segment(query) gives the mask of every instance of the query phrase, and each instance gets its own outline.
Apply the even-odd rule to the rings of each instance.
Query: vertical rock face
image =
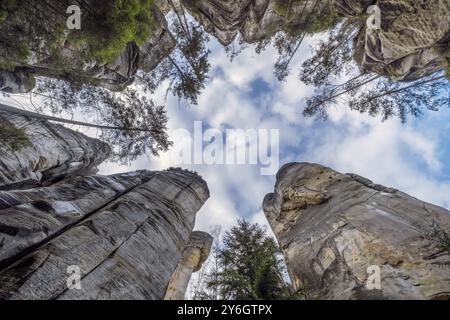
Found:
[[[448,43],[450,35],[450,2],[446,0],[429,0],[425,1],[407,0],[380,0],[375,3],[380,8],[381,30],[370,30],[366,28],[362,29],[356,42],[356,60],[363,70],[377,73],[395,80],[403,80],[408,81],[415,80],[439,71],[446,63],[445,58],[449,53]],[[363,10],[358,15],[365,12],[370,3],[362,0],[352,2]]]
[[[5,299],[162,299],[168,284],[190,236],[197,212],[209,196],[206,184],[197,175],[179,170],[170,170],[162,172],[145,171],[108,177],[94,176],[69,179],[49,187],[23,191],[1,193],[3,208],[0,212],[0,238],[1,244],[0,267],[0,298]],[[81,289],[68,290],[68,267],[73,265],[79,267],[81,272]]]
[[[0,141],[0,190],[17,189],[49,184],[67,177],[95,171],[97,166],[109,156],[110,150],[108,145],[98,140],[90,138],[80,133],[71,130],[63,126],[29,118],[0,112],[0,121],[7,121],[24,130],[30,145],[18,151],[10,149]]]
[[[254,43],[269,38],[284,28],[301,28],[302,24],[307,23],[310,15],[317,15],[330,5],[328,1],[290,1],[289,5],[281,0],[214,0],[210,1],[202,0],[179,0],[188,10],[191,15],[204,27],[206,31],[217,38],[219,42],[226,46],[232,43],[239,32],[246,43]],[[285,11],[284,6],[288,7],[290,13],[287,15]]]
[[[183,256],[179,262],[170,282],[164,300],[183,300],[185,297],[186,290],[188,286],[192,273],[200,270],[202,265],[209,255],[213,241],[212,236],[205,232],[195,231],[191,235],[191,237],[186,247],[183,252]]]
[[[2,153],[0,157],[0,177],[4,177],[3,189],[0,193],[0,299],[163,299],[173,273],[191,236],[196,214],[209,196],[208,187],[201,177],[194,173],[176,168],[157,172],[143,171],[105,176],[91,175],[90,171],[107,155],[109,148],[98,141],[58,125],[21,118],[9,117],[10,122],[26,124],[32,146],[14,154]],[[42,172],[36,169],[40,162]],[[40,140],[34,134],[43,136]],[[195,246],[195,234],[192,239]]]
[[[223,45],[230,45],[239,32],[244,43],[253,43],[269,39],[279,31],[283,30],[289,33],[299,34],[306,30],[311,32],[315,24],[325,23],[333,11],[344,17],[351,17],[356,24],[355,16],[360,18],[360,30],[355,41],[355,59],[363,71],[373,72],[394,80],[412,81],[439,71],[446,65],[449,53],[448,45],[450,34],[450,2],[446,0],[430,0],[426,1],[408,0],[342,0],[320,1],[244,0],[179,0],[200,24]],[[367,8],[375,3],[380,10],[381,30],[369,30],[365,25]],[[324,25],[324,30],[320,29],[314,31],[324,31],[333,25]]]
[[[309,294],[311,298],[326,299],[428,299],[449,297],[450,287],[450,257],[442,242],[432,235],[437,229],[429,226],[432,222],[442,230],[450,230],[450,212],[443,208],[426,203],[394,189],[374,184],[369,180],[356,175],[342,174],[316,164],[302,163],[293,163],[284,166],[278,173],[275,191],[265,197],[263,205],[264,211],[279,242],[286,260],[291,277],[297,289],[303,287]],[[370,266],[380,267],[381,287],[367,287]]]
[[[175,40],[168,27],[168,24],[163,13],[159,9],[155,7],[154,10],[154,16],[158,23],[158,26],[147,43],[143,44],[139,49],[139,68],[145,72],[149,72],[155,68],[158,64],[172,52],[176,45]]]
[[[359,25],[355,43],[355,59],[362,71],[373,72],[394,80],[411,81],[434,73],[449,66],[450,4],[449,0],[326,0],[172,0],[179,16],[185,10],[224,46],[231,44],[239,33],[244,43],[266,44],[281,30],[291,36],[321,32],[333,27],[345,17],[350,17],[353,24]],[[87,47],[78,45],[63,35],[57,42],[45,40],[47,35],[66,28],[66,16],[55,12],[64,13],[71,1],[63,0],[51,5],[37,0],[17,0],[17,8],[1,27],[3,33],[17,35],[17,39],[25,39],[31,50],[27,57],[22,57],[24,48],[0,49],[0,64],[4,70],[0,70],[0,90],[15,93],[31,91],[35,85],[35,76],[58,78],[77,83],[86,83],[105,87],[114,91],[121,91],[135,80],[138,69],[148,73],[170,54],[176,46],[176,42],[168,27],[167,21],[164,15],[174,10],[169,2],[164,0],[155,0],[153,8],[155,27],[148,41],[141,45],[131,42],[124,46],[123,51],[114,61],[105,62],[83,57]],[[375,3],[380,10],[381,30],[366,29],[367,8]],[[97,6],[94,0],[85,0],[78,3],[83,11],[89,12],[88,8]],[[35,23],[22,24],[29,17],[36,17]],[[62,64],[64,60],[71,63]]]

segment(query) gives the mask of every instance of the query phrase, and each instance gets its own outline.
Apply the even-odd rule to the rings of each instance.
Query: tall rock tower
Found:
[[[195,173],[179,169],[171,169],[164,171],[142,171],[106,176],[94,175],[97,165],[107,158],[110,149],[107,145],[61,126],[16,116],[0,114],[14,124],[21,123],[31,144],[18,151],[11,150],[8,146],[0,144],[0,237],[0,299],[163,299],[170,280],[189,241],[198,211],[209,197],[208,187],[203,179]]]
[[[445,209],[419,200],[397,190],[378,185],[365,178],[351,174],[342,174],[320,165],[307,163],[291,163],[283,167],[278,173],[274,192],[265,197],[263,205],[264,211],[283,251],[294,286],[298,289],[303,288],[310,299],[441,299],[450,297],[450,259],[449,244],[450,212]]]

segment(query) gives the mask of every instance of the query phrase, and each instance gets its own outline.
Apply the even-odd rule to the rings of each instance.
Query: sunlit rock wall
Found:
[[[450,2],[446,0],[429,0],[425,1],[409,0],[387,0],[371,1],[363,0],[347,1],[335,0],[342,12],[348,16],[363,16],[370,5],[376,4],[380,10],[381,29],[372,30],[364,24],[356,40],[356,61],[363,70],[377,73],[395,80],[415,80],[434,73],[442,69],[450,52],[449,44],[450,38]]]
[[[317,164],[301,163],[293,163],[284,166],[278,173],[274,192],[265,197],[263,207],[266,216],[279,242],[287,263],[288,269],[296,289],[304,289],[310,299],[428,299],[448,297],[450,290],[450,255],[440,243],[426,237],[432,229],[430,225],[434,223],[448,232],[450,225],[450,212],[445,209],[419,200],[397,190],[372,183],[371,181],[356,175],[342,174]],[[372,281],[367,270],[371,265],[380,268],[381,286],[380,290]]]

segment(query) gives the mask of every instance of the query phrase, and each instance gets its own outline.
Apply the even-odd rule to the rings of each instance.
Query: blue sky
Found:
[[[280,165],[294,161],[304,161],[320,163],[345,173],[350,172],[359,174],[384,185],[394,187],[422,199],[438,205],[450,207],[450,110],[444,108],[438,112],[428,112],[423,117],[410,120],[406,125],[395,119],[383,122],[379,119],[348,110],[344,102],[332,108],[328,122],[306,119],[301,115],[304,98],[311,95],[313,88],[307,87],[297,79],[299,64],[310,55],[310,46],[315,40],[310,38],[303,44],[292,63],[292,71],[286,82],[279,83],[273,75],[273,66],[277,57],[275,50],[270,47],[259,56],[250,47],[231,62],[220,45],[213,38],[210,43],[212,69],[205,89],[199,98],[199,106],[188,106],[170,95],[165,103],[170,117],[169,132],[179,129],[193,130],[194,121],[201,120],[205,128],[276,129],[280,129]],[[211,197],[198,214],[196,229],[208,231],[211,226],[220,224],[226,229],[233,225],[238,217],[243,217],[259,223],[267,224],[260,206],[265,194],[272,191],[275,181],[275,176],[261,176],[259,167],[254,165],[193,165],[185,167],[199,172],[209,185]],[[113,163],[106,163],[101,166],[101,173],[106,174],[140,169],[161,170],[174,165],[169,153],[165,153],[158,158],[143,156],[129,166],[123,166]],[[153,98],[160,102],[164,102],[165,87],[161,87]],[[186,143],[183,139],[176,139],[175,146]]]

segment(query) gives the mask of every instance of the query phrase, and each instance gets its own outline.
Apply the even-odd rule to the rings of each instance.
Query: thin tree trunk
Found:
[[[290,0],[290,1],[287,8],[286,20],[285,24],[287,23],[289,19],[290,11],[293,1],[294,0]]]
[[[186,79],[186,75],[185,75],[177,64],[170,55],[168,57],[171,62],[175,67],[178,71],[182,77],[182,78]]]
[[[181,6],[183,17],[185,23],[186,29],[188,33],[189,39],[192,40],[192,36],[190,32],[189,26],[187,20],[185,10],[182,4],[181,5]]]
[[[300,39],[298,44],[283,68],[281,73],[279,74],[283,74],[285,72],[289,65],[291,61],[295,55],[302,43],[306,35],[306,31],[304,32],[303,33],[301,39]],[[303,16],[309,0],[306,1],[301,13],[300,20],[298,21],[301,21],[301,19]],[[316,1],[312,10],[311,15],[312,13],[316,7],[319,1],[320,0],[316,0]],[[310,19],[308,17],[307,21],[308,23]]]
[[[0,103],[0,110],[8,113],[20,115],[22,116],[51,121],[70,124],[75,125],[85,126],[95,128],[113,130],[136,131],[148,132],[150,130],[146,130],[135,128],[115,127],[93,124],[56,117],[32,112],[20,109],[13,107]]]
[[[335,94],[325,99],[320,101],[320,103],[316,104],[315,107],[322,105],[325,103],[338,97],[353,90],[371,82],[382,76],[378,75],[377,75],[365,81],[360,84],[350,88],[351,89],[344,90],[344,91],[337,94]]]
[[[328,58],[329,57],[337,50],[345,44],[347,43],[347,41],[351,40],[352,36],[348,37],[346,37],[340,41],[338,45],[336,46],[330,51],[324,55],[324,56]],[[318,62],[320,63],[317,63],[311,73],[314,73],[322,63],[323,62]],[[354,30],[350,30],[352,31],[349,31],[349,34],[353,35]]]
[[[286,63],[285,63],[281,73],[280,73],[281,75],[285,72],[289,65],[291,61],[295,55],[301,45],[306,34],[307,33],[303,33],[302,37],[299,41],[299,42],[291,55]]]
[[[366,103],[370,102],[376,99],[389,95],[404,91],[414,87],[426,84],[432,82],[440,80],[446,78],[446,76],[440,76],[438,77],[429,79],[419,82],[417,82],[408,86],[402,87],[398,89],[392,90],[387,91],[379,95],[372,97],[366,101]]]

